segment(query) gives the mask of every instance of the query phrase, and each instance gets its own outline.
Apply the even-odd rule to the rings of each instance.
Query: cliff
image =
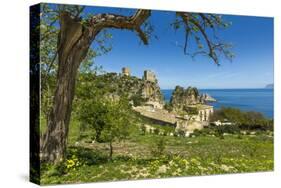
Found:
[[[186,89],[180,86],[176,86],[174,92],[173,90],[172,96],[170,102],[171,105],[173,110],[175,111],[179,111],[183,110],[186,106],[193,105],[200,103],[201,103],[200,98],[199,92],[197,88],[193,87],[189,87]]]
[[[180,86],[176,86],[172,94],[171,101],[170,99],[170,104],[172,108],[173,111],[181,111],[189,109],[190,111],[190,106],[193,106],[199,104],[203,104],[209,102],[215,102],[216,100],[208,94],[203,94],[201,95],[196,87],[189,87],[186,89]]]

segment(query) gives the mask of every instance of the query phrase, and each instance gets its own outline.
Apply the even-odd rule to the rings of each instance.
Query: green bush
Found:
[[[184,106],[184,110],[187,114],[192,115],[197,115],[198,113],[198,109],[195,107],[190,107],[186,106],[185,108]]]
[[[224,133],[226,133],[233,134],[241,132],[240,131],[239,127],[236,125],[221,125],[223,126],[218,126],[218,129],[222,129],[220,130]]]
[[[144,124],[141,124],[140,128],[141,134],[141,135],[145,135],[146,131],[146,128]]]
[[[222,126],[218,126],[216,130],[216,134],[215,135],[221,139],[224,139],[224,127]]]
[[[154,130],[154,134],[159,135],[160,131],[160,129],[159,128],[155,128]]]
[[[164,108],[165,109],[170,112],[174,109],[173,108],[171,104],[169,103],[165,103]]]
[[[152,144],[151,153],[153,156],[157,157],[163,155],[166,147],[166,142],[165,137],[159,137],[156,141],[156,142]]]
[[[244,130],[264,130],[262,131],[269,130],[273,130],[273,121],[274,120],[265,118],[261,113],[257,112],[250,111],[248,112],[244,112],[238,109],[234,108],[227,108],[223,107],[220,109],[215,111],[210,118],[211,122],[219,120],[223,122],[223,121],[227,120],[238,126],[239,127],[229,127],[230,130],[226,130],[224,131],[229,131],[231,133],[236,132],[238,128],[239,129]]]
[[[195,129],[192,134],[192,135],[196,136],[200,136],[202,133],[202,131],[197,129]]]
[[[178,130],[177,132],[178,136],[185,137],[185,131],[183,130]]]
[[[134,95],[130,98],[133,102],[134,106],[139,106],[143,105],[146,101],[145,99],[140,96],[142,95],[136,94]]]
[[[207,127],[201,130],[200,129],[201,134],[205,136],[208,135],[214,135],[216,130],[214,129],[216,128],[209,126],[211,127]]]

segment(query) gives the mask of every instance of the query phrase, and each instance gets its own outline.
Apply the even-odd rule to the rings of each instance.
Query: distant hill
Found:
[[[264,87],[267,89],[270,89],[274,88],[274,84],[268,84]]]

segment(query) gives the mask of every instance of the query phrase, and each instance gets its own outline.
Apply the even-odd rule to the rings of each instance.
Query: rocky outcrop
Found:
[[[121,96],[126,96],[126,97],[134,102],[136,106],[140,105],[140,103],[149,102],[147,101],[153,102],[157,102],[161,104],[164,104],[164,99],[159,86],[157,82],[153,82],[135,77],[136,76],[131,76],[114,73],[109,73],[97,76],[96,81],[96,82],[101,90],[105,92],[104,94],[112,98],[117,98]]]
[[[206,93],[200,95],[200,100],[202,103],[211,102],[216,102],[216,99],[215,99],[208,94]]]
[[[180,111],[184,109],[184,108],[188,106],[197,104],[201,103],[200,98],[199,92],[197,88],[193,87],[189,87],[186,89],[182,88],[184,87],[176,86],[175,90],[173,91],[172,96],[170,102],[171,105],[173,110],[176,111]]]
[[[199,104],[204,104],[210,102],[215,102],[216,100],[208,94],[206,93],[200,95],[200,94],[197,88],[195,87],[189,87],[186,89],[180,86],[176,86],[172,94],[171,101],[170,99],[170,104],[172,108],[172,110],[177,112],[189,109],[190,111],[190,107]]]
[[[141,94],[142,98],[146,99],[148,101],[163,102],[163,98],[159,85],[157,83],[143,80],[141,82],[141,87],[139,89],[141,90]]]

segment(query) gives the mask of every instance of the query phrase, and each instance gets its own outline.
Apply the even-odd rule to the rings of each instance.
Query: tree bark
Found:
[[[41,160],[49,162],[58,162],[64,159],[67,145],[67,140],[72,107],[72,102],[74,97],[76,76],[79,66],[85,57],[92,42],[102,29],[107,28],[127,29],[136,31],[143,42],[147,45],[147,39],[141,30],[140,27],[145,20],[150,16],[150,10],[139,10],[132,16],[123,16],[108,14],[99,14],[92,17],[92,19],[88,20],[87,26],[81,24],[80,20],[76,20],[76,18],[72,18],[68,12],[61,12],[59,17],[60,25],[60,32],[58,38],[58,64],[57,83],[55,92],[53,105],[48,118],[47,130],[43,137],[41,145]]]
[[[110,151],[109,156],[109,160],[112,160],[113,153],[113,149],[112,142],[111,140],[109,143],[110,149],[109,147]]]
[[[61,160],[65,157],[66,146],[72,107],[72,103],[74,96],[76,76],[79,66],[81,62],[85,57],[88,51],[91,42],[91,38],[89,38],[89,30],[84,30],[81,24],[73,19],[67,13],[63,13],[60,17],[60,23],[61,27],[59,35],[58,46],[58,57],[59,63],[57,77],[57,84],[55,93],[54,98],[53,106],[50,112],[48,120],[47,129],[43,140],[41,146],[41,159],[51,162],[57,162]]]

